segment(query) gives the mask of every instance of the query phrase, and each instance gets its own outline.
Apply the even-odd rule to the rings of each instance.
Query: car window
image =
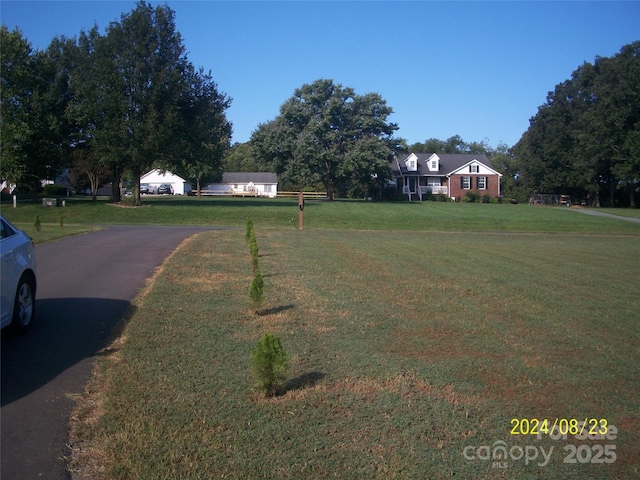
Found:
[[[4,221],[0,220],[0,229],[1,227],[0,234],[0,239],[2,239],[6,238],[15,234],[15,231],[7,224]]]

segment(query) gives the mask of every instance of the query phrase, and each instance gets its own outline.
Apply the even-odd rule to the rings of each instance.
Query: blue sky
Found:
[[[278,116],[279,108],[302,84],[327,77],[362,94],[377,91],[395,112],[389,119],[400,126],[397,134],[410,144],[432,138],[444,139],[457,134],[467,141],[487,140],[492,147],[502,142],[512,147],[528,128],[529,120],[556,85],[570,78],[572,72],[585,61],[593,62],[596,56],[613,56],[624,45],[640,39],[640,2],[388,2],[384,1],[332,2],[167,1],[176,13],[176,25],[193,64],[210,70],[221,91],[234,99],[227,114],[234,127],[233,142],[247,142],[257,126]],[[111,21],[136,7],[134,1],[1,1],[0,20],[10,29],[18,27],[35,48],[44,49],[57,34],[72,37],[96,24],[102,33]]]

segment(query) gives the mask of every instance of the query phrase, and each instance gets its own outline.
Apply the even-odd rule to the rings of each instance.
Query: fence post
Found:
[[[304,196],[303,192],[299,192],[298,196],[299,216],[298,228],[301,230],[303,229],[304,217]]]

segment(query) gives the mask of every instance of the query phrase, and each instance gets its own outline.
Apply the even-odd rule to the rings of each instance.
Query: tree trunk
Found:
[[[141,170],[140,166],[134,160],[132,172],[133,174],[133,186],[134,206],[141,206],[140,182]]]
[[[37,203],[38,201],[38,192],[39,188],[41,185],[41,183],[39,179],[34,179],[32,185],[31,189],[32,195],[33,203]]]
[[[326,199],[330,201],[334,200],[334,189],[332,179],[331,181],[330,179],[325,181],[325,186],[327,194],[327,195]]]
[[[635,184],[631,183],[629,187],[630,193],[630,207],[632,208],[636,208],[635,195]]]
[[[609,197],[610,207],[615,207],[615,191],[614,180],[613,178],[611,179]]]
[[[90,183],[90,188],[91,192],[92,200],[97,200],[97,196],[98,182],[99,182],[98,178],[90,173],[87,173],[89,177]]]
[[[112,189],[112,202],[117,203],[121,201],[120,182],[121,184],[121,172],[115,169],[113,170]]]

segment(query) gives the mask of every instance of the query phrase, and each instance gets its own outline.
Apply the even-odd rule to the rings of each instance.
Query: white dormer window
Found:
[[[469,166],[470,170],[470,173],[479,173],[479,165],[477,164],[473,164]]]
[[[408,171],[415,172],[418,170],[417,164],[418,156],[413,153],[411,153],[405,161],[405,164]]]
[[[438,172],[439,170],[439,161],[440,159],[437,154],[434,153],[429,159],[428,158],[427,164],[429,171],[434,172]]]

